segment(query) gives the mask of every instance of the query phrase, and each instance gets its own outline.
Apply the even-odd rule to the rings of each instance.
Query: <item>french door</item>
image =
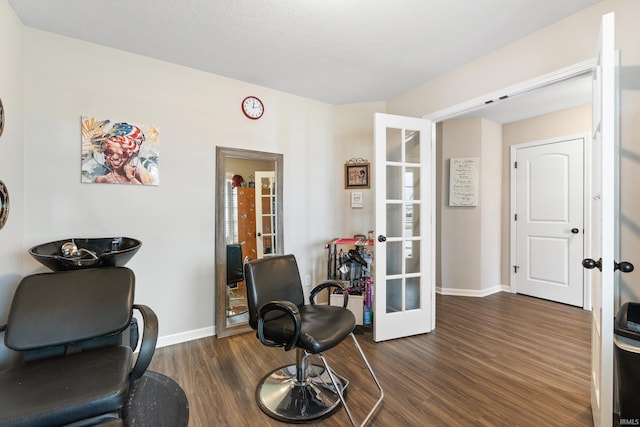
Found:
[[[431,120],[375,113],[375,218],[376,231],[375,254],[376,258],[374,304],[374,319],[373,338],[375,342],[430,332],[435,326],[435,293],[434,248],[435,244],[434,219],[434,153]]]
[[[583,260],[583,266],[592,270],[592,330],[591,403],[593,418],[595,427],[611,426],[613,418],[613,335],[615,274],[614,265],[619,236],[616,224],[618,216],[617,202],[616,167],[617,144],[616,125],[618,118],[616,98],[616,86],[614,40],[614,16],[611,12],[602,18],[593,89],[593,123],[591,210],[591,226],[592,238],[589,258]]]

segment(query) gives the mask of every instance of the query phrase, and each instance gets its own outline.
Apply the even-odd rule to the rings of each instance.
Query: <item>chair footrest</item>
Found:
[[[292,423],[305,423],[319,420],[329,416],[342,407],[340,397],[335,388],[327,371],[323,366],[310,364],[307,367],[307,376],[305,381],[301,383],[297,378],[297,368],[295,364],[276,369],[264,377],[258,385],[256,392],[256,399],[259,406],[264,413],[277,420]],[[349,384],[348,380],[332,371],[344,395]]]

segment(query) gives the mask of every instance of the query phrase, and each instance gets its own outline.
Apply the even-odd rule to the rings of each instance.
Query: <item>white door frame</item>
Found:
[[[517,265],[516,251],[517,245],[517,239],[515,215],[517,212],[516,201],[517,190],[516,185],[516,169],[512,166],[516,160],[517,150],[527,148],[558,142],[575,139],[584,139],[583,154],[583,170],[584,174],[583,179],[583,211],[584,215],[583,220],[584,227],[583,244],[583,254],[587,252],[591,240],[590,219],[590,213],[591,203],[590,203],[592,167],[591,162],[591,137],[590,133],[582,133],[568,136],[517,144],[510,146],[510,257],[510,266]],[[583,271],[583,309],[587,310],[591,310],[591,275]],[[510,268],[510,278],[509,289],[511,293],[517,293],[517,278],[513,268]]]

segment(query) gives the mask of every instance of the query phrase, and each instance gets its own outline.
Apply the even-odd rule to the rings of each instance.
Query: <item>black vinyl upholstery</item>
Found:
[[[134,276],[132,271],[127,269],[90,269],[82,271],[72,271],[38,274],[25,277],[15,292],[8,320],[8,328],[5,335],[5,342],[8,347],[19,351],[81,341],[121,331],[130,325],[134,295]]]
[[[302,285],[296,260],[292,254],[268,257],[246,263],[245,268],[245,277],[247,285],[247,295],[249,310],[249,322],[253,329],[257,330],[270,345],[281,345],[289,349],[296,347],[315,354],[329,349],[338,344],[355,329],[355,318],[352,312],[341,307],[322,305],[305,305]],[[265,307],[261,332],[259,326],[260,308],[268,303],[273,303]],[[291,311],[298,312],[300,331],[296,334],[296,323],[293,319]],[[290,312],[284,307],[290,307]]]
[[[134,304],[135,277],[132,271],[123,266],[36,274],[23,278],[16,289],[10,310],[7,324],[0,328],[5,330],[4,340],[7,347],[24,353],[24,362],[0,371],[0,426],[54,426],[75,423],[81,426],[84,419],[115,419],[115,425],[128,394],[130,383],[145,372],[154,352],[157,338],[157,317],[149,307]],[[141,313],[144,321],[143,337],[135,364],[131,345],[124,344],[122,334],[132,323],[134,308]]]
[[[243,265],[242,250],[240,244],[230,244],[226,246],[227,266],[227,285],[230,287],[234,287],[238,283],[244,281],[243,270]]]
[[[130,348],[122,346],[111,346],[86,352],[82,352],[67,356],[59,356],[21,365],[0,373],[0,406],[3,410],[0,414],[0,426],[44,426],[62,425],[92,417],[92,416],[120,411],[127,395],[129,383],[129,373],[132,357]]]
[[[351,312],[340,307],[321,305],[304,305],[298,308],[301,320],[301,330],[295,346],[314,354],[326,351],[338,344],[352,332],[355,326],[355,318]],[[293,339],[295,332],[292,320],[285,315],[276,319],[266,322],[264,326],[264,337],[269,340],[282,343],[288,343]]]

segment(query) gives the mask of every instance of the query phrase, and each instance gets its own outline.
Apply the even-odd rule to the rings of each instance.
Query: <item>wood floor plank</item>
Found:
[[[482,298],[437,295],[436,328],[432,333],[374,344],[370,332],[359,330],[357,337],[385,391],[385,400],[369,425],[383,426],[591,426],[589,381],[590,361],[590,313],[578,308],[508,293],[500,293]],[[212,337],[158,349],[149,369],[171,376],[183,387],[190,403],[190,427],[262,425],[267,427],[285,425],[262,414],[255,401],[255,386],[264,375],[281,365],[293,363],[296,353],[262,346],[252,332],[244,335],[218,339]],[[348,401],[356,419],[362,419],[375,400],[376,389],[349,339],[326,354],[335,370],[350,379]],[[345,412],[341,410],[328,419],[309,425],[336,426],[350,425]]]

